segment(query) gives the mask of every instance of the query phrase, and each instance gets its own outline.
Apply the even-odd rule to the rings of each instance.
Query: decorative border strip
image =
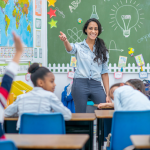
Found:
[[[53,64],[54,65],[50,64],[49,64],[48,68],[54,73],[68,73],[70,71],[74,71],[74,68],[69,66],[69,64],[65,65],[66,64],[60,64],[62,65],[58,64],[59,65]],[[141,68],[137,66],[136,67],[134,63],[131,65],[129,62],[127,66],[128,67],[123,68],[123,73],[139,73]],[[118,67],[117,66],[114,62],[113,66],[112,64],[109,64],[108,69],[109,67],[109,73],[112,73],[120,71],[121,69],[122,68]],[[150,64],[148,63],[147,62],[147,66],[143,66],[143,71],[147,71],[145,72],[150,73]]]

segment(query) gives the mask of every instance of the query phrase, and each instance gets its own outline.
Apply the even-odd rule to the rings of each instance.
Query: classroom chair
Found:
[[[149,135],[150,133],[150,110],[146,110],[148,111],[118,111],[114,112],[112,123],[111,133],[112,135],[110,141],[110,147],[107,147],[107,150],[121,150],[131,145],[133,145],[130,139],[130,135],[143,134],[145,134]]]
[[[3,150],[17,150],[17,149],[14,143],[12,142],[14,141],[6,140],[0,140],[0,149]]]
[[[66,133],[65,126],[65,122],[62,114],[60,113],[41,114],[29,113],[25,113],[21,115],[21,120],[19,132],[21,134],[64,134]]]

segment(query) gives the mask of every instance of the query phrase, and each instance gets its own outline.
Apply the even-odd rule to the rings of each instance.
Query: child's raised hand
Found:
[[[12,35],[13,33],[13,37],[15,45],[16,51],[15,55],[13,59],[13,62],[19,63],[19,61],[23,52],[23,47],[20,37],[18,37],[13,31]]]
[[[16,32],[11,33],[13,34],[13,39],[15,44],[16,52],[17,53],[21,53],[22,55],[23,51],[23,47],[20,37],[19,37],[14,33]]]
[[[60,40],[64,42],[64,40],[65,42],[67,38],[65,34],[64,33],[60,31],[61,36],[60,34],[59,36]]]

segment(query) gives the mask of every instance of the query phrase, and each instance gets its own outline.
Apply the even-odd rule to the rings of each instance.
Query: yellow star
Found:
[[[57,29],[57,25],[56,24],[58,21],[53,20],[53,17],[50,22],[47,22],[50,24],[50,28],[56,27]]]
[[[55,7],[55,2],[58,0],[47,0],[49,4],[48,3],[48,7],[51,6]]]

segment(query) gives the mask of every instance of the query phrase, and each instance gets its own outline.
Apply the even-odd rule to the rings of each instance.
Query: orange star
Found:
[[[51,6],[55,7],[55,2],[58,0],[47,0],[49,4],[48,3],[48,7]]]

